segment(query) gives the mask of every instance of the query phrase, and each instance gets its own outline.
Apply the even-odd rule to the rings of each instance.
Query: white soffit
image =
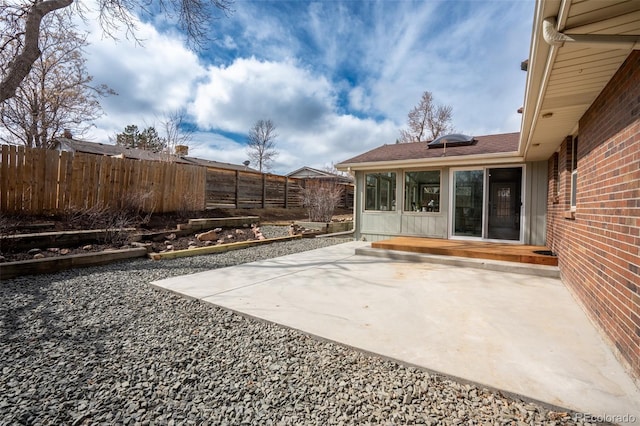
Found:
[[[534,95],[538,102],[526,102],[525,108],[533,108],[537,111],[524,111],[529,114],[530,120],[523,119],[523,130],[522,134],[526,159],[528,161],[546,160],[553,154],[564,138],[575,129],[581,117],[595,100],[631,52],[631,49],[618,49],[586,47],[581,44],[566,43],[561,47],[552,47],[545,58],[542,54],[538,59],[547,60],[546,70],[539,67],[530,67],[532,73],[543,71],[547,75],[533,76],[532,82],[541,81],[540,86],[528,85],[528,91],[537,91],[537,93],[527,93],[527,99]],[[557,14],[559,31],[565,34],[640,35],[640,0],[568,0],[561,3],[557,11],[538,5],[534,31],[541,32],[541,20]],[[541,36],[534,37],[534,43],[546,43]],[[546,51],[538,46],[532,46],[532,51],[538,47],[537,51]],[[526,128],[528,120],[531,127],[528,132]]]

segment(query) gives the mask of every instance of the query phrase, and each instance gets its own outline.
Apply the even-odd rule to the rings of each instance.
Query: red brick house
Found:
[[[375,240],[397,235],[408,235],[545,245],[557,254],[562,280],[611,345],[618,357],[636,379],[640,379],[640,1],[603,0],[536,0],[530,56],[523,65],[528,71],[521,129],[520,133],[475,137],[471,143],[440,148],[439,155],[425,144],[386,145],[340,163],[337,168],[350,171],[356,175],[356,237]]]

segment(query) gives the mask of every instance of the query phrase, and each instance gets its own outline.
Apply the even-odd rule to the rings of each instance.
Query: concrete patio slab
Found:
[[[559,279],[480,269],[428,263],[413,263],[354,254],[356,249],[369,246],[367,242],[352,242],[298,254],[152,282],[155,286],[205,301],[252,316],[284,325],[318,336],[438,372],[594,416],[634,416],[640,422],[640,391]]]

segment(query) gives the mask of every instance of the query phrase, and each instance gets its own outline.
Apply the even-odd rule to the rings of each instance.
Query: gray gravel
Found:
[[[338,238],[317,238],[278,243],[219,254],[153,262],[143,259],[46,275],[24,277],[0,283],[0,425],[19,424],[163,424],[244,424],[277,425],[310,424],[497,424],[575,424],[569,414],[549,411],[539,405],[517,400],[489,390],[457,382],[329,342],[320,341],[290,329],[244,317],[206,303],[191,300],[148,286],[149,281],[319,248],[346,241]],[[283,232],[279,229],[262,228],[267,238]]]

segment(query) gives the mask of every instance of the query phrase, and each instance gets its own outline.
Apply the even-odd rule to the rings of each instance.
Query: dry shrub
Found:
[[[136,225],[148,223],[156,207],[156,200],[152,191],[137,191],[125,194],[121,201],[121,212],[136,223]]]
[[[193,207],[196,206],[197,196],[191,192],[183,192],[180,197],[180,203],[178,207],[175,212],[178,217],[179,218],[184,220],[195,216],[196,209]]]
[[[148,206],[154,195],[150,192],[135,192],[128,194],[120,200],[120,207],[99,203],[87,208],[71,208],[66,214],[66,219],[74,228],[93,229],[104,229],[105,233],[100,242],[108,244],[124,244],[128,242],[129,236],[129,232],[126,228],[136,228],[145,223],[148,223],[155,207],[154,203],[149,210]]]
[[[340,203],[344,188],[334,181],[317,181],[319,182],[308,181],[306,187],[301,191],[302,204],[307,210],[310,222],[330,222],[336,208]]]

